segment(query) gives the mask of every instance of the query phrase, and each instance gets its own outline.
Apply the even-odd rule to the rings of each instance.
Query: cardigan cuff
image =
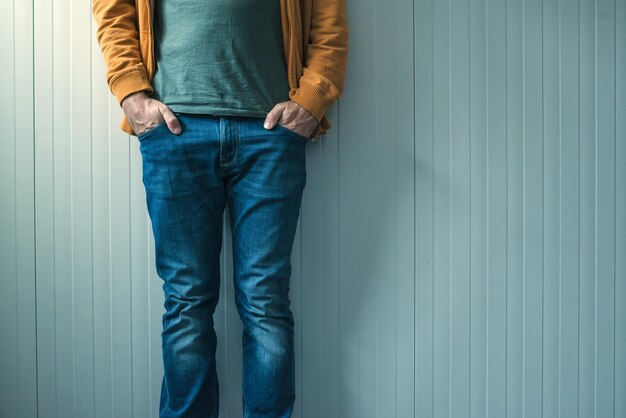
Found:
[[[137,69],[125,73],[122,75],[114,79],[111,83],[111,91],[117,99],[119,105],[121,106],[123,100],[130,94],[143,90],[150,94],[154,92],[154,90],[146,75],[145,71],[141,69]]]
[[[296,90],[291,100],[298,103],[306,109],[320,122],[328,109],[332,104],[333,102],[324,91],[317,87],[304,81],[301,81],[299,86]]]

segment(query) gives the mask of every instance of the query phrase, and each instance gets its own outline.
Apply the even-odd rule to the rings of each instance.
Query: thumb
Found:
[[[264,128],[269,129],[273,129],[275,125],[280,119],[285,107],[285,103],[279,103],[274,106],[272,110],[267,114],[264,124]]]
[[[170,131],[175,134],[179,134],[182,130],[179,122],[176,116],[168,106],[164,105],[164,106],[160,107],[161,114],[162,114]]]

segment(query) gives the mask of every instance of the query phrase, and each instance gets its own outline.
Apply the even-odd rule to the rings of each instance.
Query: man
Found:
[[[343,92],[348,46],[348,25],[344,0],[93,0],[93,13],[98,25],[96,35],[105,60],[107,84],[123,110],[121,130],[139,138],[147,205],[154,235],[156,265],[165,295],[162,340],[164,372],[160,402],[160,418],[218,417],[219,395],[215,357],[217,341],[212,319],[219,297],[223,213],[227,203],[232,227],[235,300],[243,325],[243,412],[245,418],[278,418],[291,416],[295,397],[293,317],[289,304],[290,257],[306,178],[305,144],[316,141],[332,127],[324,114]]]

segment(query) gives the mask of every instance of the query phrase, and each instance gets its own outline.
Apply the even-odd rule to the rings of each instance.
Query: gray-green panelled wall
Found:
[[[307,144],[307,183],[292,262],[292,309],[296,318],[297,396],[294,417],[327,418],[484,418],[626,418],[626,0],[349,0],[350,50],[345,95],[328,111],[333,128],[318,144]],[[145,205],[138,142],[119,130],[121,111],[106,86],[103,60],[95,39],[95,27],[88,0],[0,0],[0,199],[0,418],[157,418],[162,372],[160,338],[163,295],[154,264],[153,238]],[[222,417],[241,418],[241,327],[232,294],[232,237],[225,217],[221,298],[216,319]]]

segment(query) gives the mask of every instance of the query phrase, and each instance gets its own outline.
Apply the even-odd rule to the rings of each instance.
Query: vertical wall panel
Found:
[[[515,257],[514,248],[507,245],[508,241],[516,232],[508,225],[507,208],[509,194],[507,189],[509,178],[507,171],[509,167],[507,136],[508,115],[516,116],[520,114],[507,113],[507,39],[505,35],[507,28],[507,4],[498,0],[486,0],[486,73],[487,77],[486,108],[486,164],[487,176],[486,201],[487,244],[486,329],[486,373],[487,383],[486,418],[496,418],[505,416],[509,413],[507,396],[511,393],[515,396],[521,392],[521,382],[515,382],[512,386],[509,379],[515,376],[508,373],[511,363],[506,363],[510,359],[516,359],[513,369],[520,364],[521,356],[516,357],[507,352],[509,338],[517,337],[520,325],[518,318],[509,309],[509,273],[516,271],[508,267],[514,264],[509,261],[509,257]],[[521,67],[511,67],[517,76],[521,76]],[[521,293],[515,293],[515,298],[521,297]],[[511,180],[515,180],[515,175],[510,175]],[[435,230],[435,236],[441,233]],[[517,218],[509,217],[513,221]]]
[[[615,308],[615,341],[614,350],[615,359],[614,370],[615,383],[613,395],[615,403],[615,417],[626,416],[626,397],[620,395],[626,392],[626,257],[622,256],[626,253],[626,118],[618,116],[626,114],[626,77],[622,77],[626,72],[626,3],[622,1],[615,1],[615,113],[615,205],[615,290],[614,294]]]
[[[542,320],[544,313],[543,301],[544,239],[544,178],[543,163],[544,153],[543,64],[543,27],[542,0],[523,1],[523,51],[522,77],[523,89],[522,139],[523,149],[521,156],[523,160],[522,186],[521,191],[523,198],[522,220],[523,226],[521,236],[511,236],[512,239],[523,240],[522,282],[523,289],[522,294],[523,312],[521,329],[523,344],[522,366],[523,378],[521,383],[522,399],[522,411],[514,411],[513,415],[528,417],[542,416],[542,380],[543,358],[542,354],[543,338]],[[516,389],[518,382],[511,382]]]
[[[53,343],[55,339],[55,296],[53,277],[55,262],[53,258],[55,252],[53,213],[52,206],[55,193],[52,183],[54,178],[51,174],[51,155],[53,151],[52,141],[54,125],[52,121],[53,112],[52,79],[53,43],[51,15],[52,15],[53,2],[34,2],[34,99],[35,121],[34,125],[35,139],[34,166],[36,201],[35,207],[36,221],[36,256],[37,334],[37,405],[43,417],[57,415],[56,389],[55,380],[56,348]]]
[[[390,400],[389,415],[400,417],[410,417],[414,415],[416,403],[414,396],[416,385],[415,373],[416,367],[415,303],[416,289],[415,272],[416,266],[415,261],[416,197],[415,193],[416,175],[415,157],[416,149],[416,138],[414,94],[414,54],[406,52],[412,50],[414,42],[414,2],[410,0],[398,0],[395,4],[394,22],[387,23],[394,26],[394,40],[396,51],[388,72],[383,72],[380,76],[391,73],[395,81],[392,91],[394,104],[388,120],[394,119],[395,143],[387,149],[393,150],[393,161],[391,156],[382,164],[395,164],[395,173],[393,178],[389,177],[389,188],[395,192],[387,199],[395,199],[395,211],[389,208],[387,219],[393,219],[393,226],[388,224],[386,229],[394,234],[393,246],[388,246],[391,252],[388,257],[395,267],[394,287],[395,299],[388,302],[390,306],[382,308],[394,313],[395,317],[390,314],[387,318],[391,326],[395,320],[395,341],[389,341],[396,347],[380,349],[381,356],[388,350],[395,350],[395,364],[387,366],[395,371],[395,404]],[[387,121],[381,120],[381,126],[388,126]],[[384,243],[379,243],[379,248],[385,247]],[[386,411],[380,411],[381,416]]]
[[[110,171],[110,140],[121,137],[116,129],[115,114],[109,115],[109,106],[112,101],[106,85],[96,81],[105,77],[103,60],[95,39],[95,26],[92,20],[91,35],[91,50],[90,55],[92,64],[91,77],[92,81],[90,94],[91,98],[91,130],[91,160],[93,227],[93,294],[98,296],[93,298],[93,314],[94,338],[94,401],[96,418],[113,416],[112,380],[111,353],[112,330],[111,325],[111,287],[109,282],[112,268],[110,260],[112,250],[109,233],[112,221],[111,212],[109,175]],[[143,257],[137,253],[137,259],[140,263]]]
[[[348,0],[351,44],[344,97],[328,112],[333,128],[323,140],[307,147],[307,183],[292,261],[292,308],[296,321],[297,399],[293,417],[503,418],[574,417],[622,418],[626,411],[626,265],[626,118],[626,5],[615,0]],[[154,266],[154,244],[141,177],[141,157],[136,139],[118,130],[122,111],[108,89],[89,2],[66,0],[23,2],[0,2],[0,49],[10,62],[0,73],[0,86],[9,99],[0,103],[1,190],[0,245],[2,331],[6,337],[0,347],[0,417],[157,417],[162,377],[161,348],[162,283]],[[215,316],[222,416],[241,417],[241,325],[232,292],[232,238],[225,215],[220,302]]]
[[[33,136],[33,8],[30,2],[0,1],[0,53],[2,57],[2,67],[0,71],[0,89],[2,96],[0,103],[0,316],[0,333],[2,337],[0,344],[0,417],[31,418],[37,415],[36,315],[35,270],[35,238]]]
[[[71,185],[70,190],[71,212],[72,274],[71,272],[73,319],[73,369],[75,382],[74,397],[75,416],[89,417],[95,409],[94,396],[95,391],[94,344],[94,312],[93,308],[94,290],[92,273],[93,259],[93,243],[92,226],[94,222],[93,215],[92,199],[86,197],[92,196],[92,162],[91,135],[84,135],[91,132],[91,110],[89,105],[91,97],[91,72],[82,70],[91,67],[90,47],[91,43],[91,19],[87,19],[91,12],[89,2],[72,0],[69,4],[70,29],[69,40],[71,55],[69,59],[69,75],[72,81],[70,93],[70,109],[69,116],[71,121],[70,134],[71,142],[70,149]]]
[[[433,271],[425,264],[415,272],[419,290],[416,299],[416,370],[418,415],[430,417],[466,416],[523,417],[620,416],[623,405],[616,395],[623,386],[623,321],[624,277],[620,249],[625,236],[623,224],[623,150],[624,136],[619,107],[624,90],[619,87],[624,13],[623,6],[613,1],[490,1],[470,3],[470,76],[467,82],[462,71],[464,39],[453,37],[464,26],[454,18],[465,5],[452,2],[416,2],[416,127],[416,168],[423,161],[434,161],[424,178],[416,177],[416,237],[416,264],[433,258]],[[470,315],[470,402],[467,409],[455,409],[463,384],[452,376],[462,376],[463,365],[457,362],[462,329],[454,331],[454,312],[462,309],[464,288],[455,273],[455,266],[465,261],[459,251],[465,214],[471,218],[470,241],[471,302]],[[462,212],[454,202],[461,202],[466,178],[453,175],[462,169],[467,161],[472,180],[469,208]],[[463,121],[463,82],[469,83],[471,115],[467,131],[454,131]],[[454,159],[461,148],[464,132],[470,132],[470,148],[461,162]],[[449,151],[450,165],[441,155]],[[449,256],[450,266],[439,264]]]
[[[433,19],[435,6],[433,0],[415,0],[414,15],[415,48],[414,52],[415,70],[415,150],[414,154],[415,198],[415,362],[415,407],[414,416],[432,417],[434,410],[434,389],[432,383],[434,372],[434,329],[433,325],[434,307],[434,252],[433,248],[434,236],[433,216],[434,212],[434,194],[433,163],[434,147],[433,139],[434,131],[433,115],[434,85],[434,26]]]
[[[560,132],[559,141],[559,201],[560,205],[559,220],[560,231],[559,242],[559,349],[558,363],[559,367],[558,381],[559,385],[559,417],[578,416],[579,410],[578,394],[579,388],[579,358],[580,352],[579,339],[580,255],[581,217],[580,202],[581,142],[580,107],[579,96],[580,92],[579,45],[579,17],[578,0],[563,0],[560,4],[560,31],[559,104],[560,108],[559,119]]]
[[[470,183],[469,190],[470,206],[469,210],[470,222],[469,264],[470,282],[470,329],[469,387],[470,397],[468,408],[470,417],[487,417],[487,300],[488,266],[487,189],[487,89],[486,10],[486,1],[470,0],[469,49],[469,114],[468,129],[470,148],[468,156]]]
[[[451,186],[450,182],[451,162],[451,134],[450,125],[451,90],[450,81],[451,75],[450,2],[435,1],[433,5],[433,24],[435,28],[433,34],[433,88],[436,93],[433,97],[433,152],[432,156],[433,170],[433,206],[434,210],[432,221],[435,232],[433,242],[433,350],[433,410],[435,416],[449,416],[450,412],[450,342],[450,297],[451,293],[450,274],[451,261],[450,256],[450,212]]]
[[[469,393],[470,363],[469,359],[470,327],[470,254],[468,250],[470,246],[470,163],[468,156],[470,152],[470,111],[469,100],[470,92],[469,29],[470,25],[469,0],[455,0],[450,2],[451,6],[450,25],[450,92],[450,151],[449,155],[450,171],[450,247],[450,298],[449,302],[450,316],[450,416],[460,417],[469,417]]]
[[[595,279],[595,293],[596,305],[595,320],[596,332],[595,337],[596,351],[595,417],[615,416],[614,368],[615,364],[615,265],[616,261],[615,244],[615,225],[616,221],[615,200],[615,74],[615,0],[596,0],[596,65],[597,71],[595,116],[596,120],[595,145],[596,169],[595,177],[596,187],[596,219],[595,256],[596,260]]]
[[[595,88],[597,76],[596,69],[596,23],[595,2],[591,0],[580,0],[580,19],[579,23],[580,55],[578,64],[580,73],[579,101],[580,105],[579,121],[580,131],[580,201],[580,212],[579,263],[580,267],[579,302],[579,386],[578,390],[579,416],[595,416],[595,392],[596,372],[595,368],[596,350],[595,316],[596,308],[596,289],[595,282],[596,260],[596,229],[597,225],[596,196],[596,118],[596,92]]]
[[[559,157],[560,137],[559,112],[559,3],[555,1],[544,2],[542,4],[542,100],[542,147],[543,157],[542,161],[543,183],[543,223],[543,269],[541,274],[542,290],[542,306],[543,316],[542,320],[540,394],[540,412],[542,416],[559,417],[558,381],[559,371],[559,323],[559,241],[560,233],[559,210],[559,184],[561,180],[559,170],[560,162]]]
[[[506,234],[507,256],[506,301],[506,358],[506,395],[505,400],[507,416],[519,417],[522,411],[524,394],[521,389],[524,377],[524,346],[523,323],[524,311],[524,241],[523,237],[524,219],[524,152],[524,0],[512,0],[506,2],[505,36],[506,40],[506,125],[506,162],[507,168],[500,174],[506,177],[506,201],[507,209]],[[495,293],[488,298],[498,297]],[[499,175],[494,170],[494,175]]]

